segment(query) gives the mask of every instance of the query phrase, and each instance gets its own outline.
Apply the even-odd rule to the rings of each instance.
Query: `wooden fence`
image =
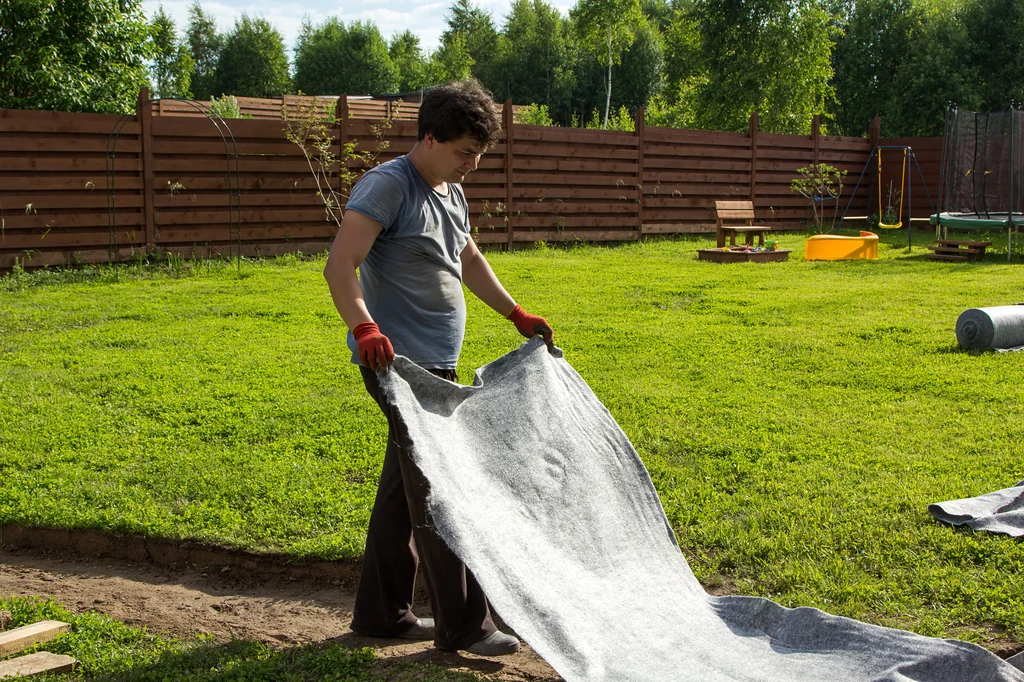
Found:
[[[231,120],[228,139],[206,118],[158,115],[148,105],[133,117],[0,109],[0,268],[12,268],[16,258],[31,266],[131,260],[145,254],[169,252],[192,258],[227,253],[234,238],[245,255],[270,255],[296,251],[315,252],[328,248],[337,226],[327,220],[307,164],[298,147],[286,141],[281,120]],[[756,114],[747,134],[645,127],[642,110],[638,111],[636,133],[515,125],[512,106],[505,104],[505,137],[481,159],[478,170],[467,177],[465,188],[479,243],[507,245],[544,240],[635,240],[651,234],[712,231],[715,199],[753,199],[759,221],[781,227],[799,227],[810,215],[808,202],[788,189],[797,169],[820,160],[849,171],[848,190],[866,162],[873,140],[818,135],[772,135],[758,132]],[[335,129],[339,145],[354,139],[364,150],[377,147],[372,120],[351,117],[342,99]],[[416,140],[416,121],[396,119],[387,134],[389,146],[377,159],[382,162],[411,150]],[[933,196],[940,140],[912,140]],[[927,215],[927,207],[914,188],[915,215]],[[855,211],[867,211],[867,193],[862,191]],[[123,123],[116,141],[110,133]]]
[[[326,111],[335,111],[339,97],[317,97],[294,95],[284,95],[279,98],[258,98],[236,97],[241,115],[257,120],[269,120],[280,121],[283,114],[297,106],[307,106],[314,101]],[[346,98],[349,117],[357,119],[373,119],[380,120],[386,118],[416,120],[420,103],[395,100],[385,100],[341,95]],[[202,108],[198,108],[186,101],[160,99],[155,102],[152,109],[152,116],[177,116],[206,117],[203,108],[210,106],[211,102],[207,100],[197,102]]]

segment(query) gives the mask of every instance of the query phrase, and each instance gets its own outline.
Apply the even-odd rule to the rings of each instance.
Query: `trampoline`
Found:
[[[1013,237],[1020,225],[1024,225],[1024,194],[1022,184],[1024,164],[1024,112],[1014,106],[1003,112],[983,113],[962,110],[952,104],[947,111],[943,140],[938,211],[931,216],[930,223],[936,226],[936,238],[944,238],[949,230],[998,231],[1007,230],[1007,259],[1012,253]]]

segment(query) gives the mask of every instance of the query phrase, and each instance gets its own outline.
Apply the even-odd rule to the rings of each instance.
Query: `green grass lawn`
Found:
[[[925,262],[924,233],[909,255],[901,232],[884,235],[878,262],[804,262],[802,235],[782,235],[781,245],[795,250],[789,263],[717,265],[696,261],[694,251],[708,240],[665,240],[611,247],[544,248],[488,255],[496,272],[527,310],[548,317],[568,361],[581,373],[628,434],[648,467],[687,558],[702,581],[718,592],[765,595],[785,605],[809,605],[864,620],[1001,647],[1024,641],[1024,542],[953,530],[930,519],[926,504],[1003,489],[1024,478],[1024,354],[966,353],[956,347],[953,324],[962,309],[1023,301],[1024,264],[995,253],[979,264]],[[385,422],[364,391],[344,345],[345,329],[332,306],[321,274],[322,262],[292,259],[175,271],[92,271],[8,277],[0,292],[0,522],[86,527],[205,541],[301,556],[359,556],[384,446]],[[472,298],[460,375],[469,383],[476,368],[520,345],[513,326]]]
[[[70,632],[13,656],[40,651],[72,656],[81,664],[73,673],[43,676],[49,680],[103,682],[250,682],[264,681],[301,682],[478,682],[480,678],[469,673],[449,671],[430,664],[380,660],[370,648],[351,650],[339,644],[325,643],[276,649],[256,641],[240,639],[220,643],[207,637],[186,640],[161,636],[93,612],[75,615],[53,601],[21,598],[0,599],[0,608],[10,611],[13,617],[11,628],[49,619],[64,621],[71,626]]]

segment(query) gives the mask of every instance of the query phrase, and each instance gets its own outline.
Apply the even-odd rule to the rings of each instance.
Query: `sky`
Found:
[[[420,37],[421,46],[427,53],[437,48],[445,25],[445,16],[452,0],[351,0],[343,5],[335,0],[307,0],[300,2],[273,0],[254,2],[247,0],[199,0],[204,11],[215,18],[219,31],[228,32],[243,12],[252,17],[263,16],[281,32],[290,59],[303,17],[308,16],[315,25],[334,15],[347,24],[358,20],[374,22],[386,40],[408,28]],[[179,36],[183,36],[188,22],[188,9],[193,0],[144,0],[143,5],[147,18],[152,18],[159,6],[174,20]],[[500,28],[511,5],[510,0],[477,0],[474,4],[490,13],[496,26]],[[566,16],[575,2],[571,0],[548,1]]]

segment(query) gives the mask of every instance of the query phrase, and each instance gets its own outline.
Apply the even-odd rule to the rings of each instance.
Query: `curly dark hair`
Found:
[[[491,93],[475,79],[460,81],[452,81],[430,91],[423,98],[418,115],[418,140],[422,140],[429,132],[438,142],[448,142],[469,135],[488,148],[501,140],[502,126],[502,114]]]

